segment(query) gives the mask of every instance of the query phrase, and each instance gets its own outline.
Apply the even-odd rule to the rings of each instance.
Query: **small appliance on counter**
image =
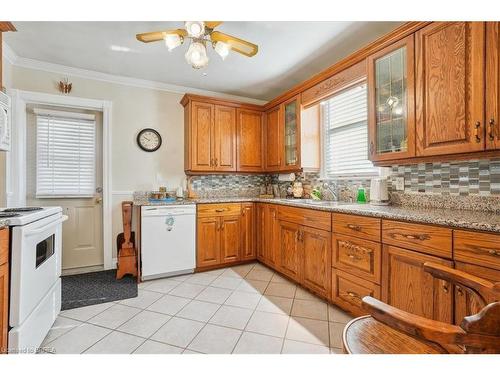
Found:
[[[375,205],[389,205],[388,182],[387,178],[383,177],[375,177],[371,179],[370,192],[370,204]]]

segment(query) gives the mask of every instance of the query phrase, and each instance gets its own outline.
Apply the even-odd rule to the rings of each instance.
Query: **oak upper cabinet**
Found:
[[[302,272],[302,239],[303,233],[302,226],[294,223],[279,220],[279,243],[280,259],[279,270],[284,274],[297,282],[301,282]]]
[[[236,171],[236,109],[231,107],[215,105],[214,138],[214,157],[213,159],[214,169],[221,172],[228,171]]]
[[[303,226],[302,231],[301,240],[303,248],[303,282],[306,287],[315,291],[320,295],[326,298],[330,298],[331,280],[331,233],[327,231],[307,227]]]
[[[486,114],[486,148],[489,150],[500,149],[500,22],[488,22],[486,26]]]
[[[256,224],[257,214],[256,205],[253,203],[242,203],[241,224],[241,260],[254,259],[256,258]]]
[[[185,144],[184,148],[185,170],[187,174],[245,172],[262,172],[264,167],[263,160],[263,113],[260,106],[194,95],[187,94],[182,98],[181,103],[184,107]]]
[[[263,113],[259,111],[247,109],[237,109],[237,170],[244,172],[258,172],[263,170],[263,162],[264,158],[263,147],[264,142],[263,141]]]
[[[221,263],[220,250],[219,220],[220,218],[213,216],[215,217],[205,217],[197,219],[197,267],[215,266]]]
[[[280,106],[277,106],[267,112],[266,111],[265,134],[265,171],[279,171],[282,166],[282,156],[283,142],[281,122],[282,115]]]
[[[281,109],[283,125],[282,127],[283,143],[282,147],[284,154],[283,156],[281,170],[287,171],[300,169],[300,155],[301,153],[300,148],[301,144],[300,135],[300,95],[288,100],[281,104]]]
[[[423,270],[423,263],[432,262],[453,268],[453,262],[436,257],[384,244],[382,264],[382,300],[390,305],[408,312],[431,319],[450,323],[454,321],[452,315],[453,307],[453,287],[448,282],[436,279]]]
[[[479,151],[485,150],[485,126],[484,119],[485,101],[484,92],[485,78],[485,22],[435,22],[416,32],[416,96],[417,156],[441,155]]]
[[[214,117],[215,105],[208,103],[194,101],[190,103],[190,115],[190,120],[187,126],[186,132],[188,137],[189,145],[186,150],[189,152],[189,161],[185,168],[194,171],[213,171],[215,167],[213,162],[214,156],[215,141],[214,126]]]
[[[368,57],[367,61],[368,69],[368,119],[369,141],[369,159],[373,161],[380,161],[407,158],[415,156],[415,122],[414,89],[415,82],[414,67],[414,36],[410,35],[404,39],[400,40]]]

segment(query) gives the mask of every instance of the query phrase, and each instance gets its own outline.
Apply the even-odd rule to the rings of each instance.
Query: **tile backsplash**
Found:
[[[196,196],[201,198],[218,197],[256,197],[260,194],[261,186],[262,188],[269,177],[263,175],[204,175],[200,176],[192,176],[192,189]]]
[[[428,193],[444,195],[457,195],[464,196],[473,195],[488,196],[493,195],[500,196],[500,157],[488,160],[475,160],[455,162],[425,163],[410,165],[392,166],[392,172],[391,179],[398,177],[404,177],[405,181],[405,193]]]

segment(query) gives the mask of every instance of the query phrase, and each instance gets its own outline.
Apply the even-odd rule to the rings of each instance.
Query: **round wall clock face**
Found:
[[[160,135],[156,130],[149,128],[145,128],[139,132],[137,138],[137,142],[140,148],[145,151],[149,152],[153,152],[159,149],[162,143],[162,139]]]

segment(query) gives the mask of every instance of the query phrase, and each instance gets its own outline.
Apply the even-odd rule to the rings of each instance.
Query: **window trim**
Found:
[[[374,166],[374,172],[370,173],[360,173],[356,172],[352,173],[346,173],[334,175],[327,175],[326,170],[326,150],[327,148],[325,144],[326,140],[325,138],[324,119],[324,112],[321,107],[323,102],[327,101],[338,95],[359,85],[368,84],[366,77],[365,79],[357,81],[330,95],[319,102],[320,108],[320,177],[320,181],[333,180],[331,179],[342,180],[356,179],[359,178],[368,179],[381,176],[382,168]],[[367,140],[367,144],[369,141],[369,133],[368,131]],[[367,117],[367,127],[369,126]]]

